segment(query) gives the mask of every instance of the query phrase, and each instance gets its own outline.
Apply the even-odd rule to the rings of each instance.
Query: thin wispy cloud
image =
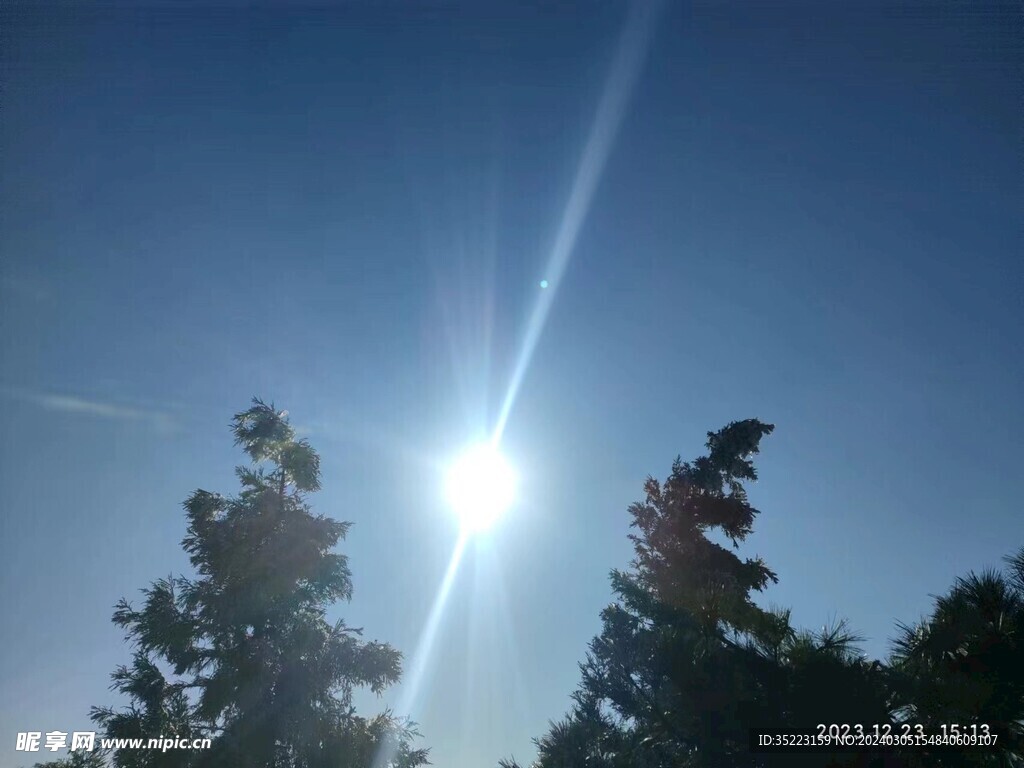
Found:
[[[147,423],[163,431],[172,431],[176,426],[176,422],[169,413],[157,409],[145,408],[71,395],[36,392],[4,388],[3,392],[9,396],[35,405],[49,411],[91,416],[120,421]]]

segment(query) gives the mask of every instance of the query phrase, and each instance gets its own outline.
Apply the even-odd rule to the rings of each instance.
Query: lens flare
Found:
[[[540,295],[527,322],[525,335],[499,415],[494,439],[500,439],[539,340],[563,276],[569,264],[579,232],[584,221],[648,51],[656,19],[662,7],[661,0],[638,0],[634,4],[619,41],[618,48],[582,155],[545,270],[549,278],[540,285],[551,284],[551,288]]]
[[[527,319],[524,338],[489,442],[470,450],[452,465],[448,472],[446,488],[448,501],[460,518],[462,530],[412,656],[397,710],[403,717],[415,716],[423,691],[427,670],[432,659],[443,613],[470,536],[491,526],[505,513],[515,500],[517,478],[515,472],[497,449],[571,256],[645,58],[663,0],[634,0],[584,147],[568,199],[543,273],[548,277],[539,282],[541,292]],[[373,762],[374,768],[389,768],[396,753],[394,742],[380,745]]]

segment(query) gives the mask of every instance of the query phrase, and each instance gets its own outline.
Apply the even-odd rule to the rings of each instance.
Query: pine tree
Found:
[[[582,670],[581,690],[577,694],[577,715],[607,709],[642,747],[643,760],[655,765],[722,764],[723,756],[746,751],[749,727],[766,713],[758,672],[739,639],[774,626],[773,617],[755,605],[751,595],[777,578],[760,559],[745,559],[708,536],[716,533],[737,547],[752,531],[757,511],[749,502],[742,482],[757,480],[750,456],[758,452],[761,439],[772,432],[774,426],[755,420],[735,422],[708,436],[708,453],[690,463],[677,458],[665,483],[647,478],[644,501],[631,505],[635,557],[631,571],[612,571],[612,584],[618,600],[602,612],[603,631],[592,643]]]
[[[1000,735],[995,750],[972,750],[963,755],[915,753],[912,757],[911,766],[1024,766],[1024,548],[1006,559],[1006,571],[989,570],[960,577],[946,594],[936,597],[932,614],[915,625],[900,624],[891,660],[897,679],[896,694],[903,720],[925,726],[930,733],[944,728],[986,724]]]
[[[211,737],[210,750],[122,750],[113,757],[117,767],[332,768],[369,766],[378,750],[397,740],[392,765],[410,768],[427,763],[425,750],[410,747],[413,729],[386,713],[370,719],[357,715],[351,703],[354,688],[367,687],[377,694],[400,679],[400,653],[386,644],[361,640],[361,630],[326,620],[326,608],[352,596],[352,576],[345,555],[333,551],[351,525],[311,512],[305,498],[320,488],[319,457],[307,441],[296,438],[286,413],[255,399],[251,408],[234,416],[232,427],[235,438],[254,464],[235,470],[243,488],[234,498],[198,489],[185,503],[189,528],[183,544],[197,573],[194,578],[173,577],[156,581],[144,593],[144,603],[137,609],[122,599],[113,617],[135,647],[133,662],[114,672],[112,687],[130,698],[128,709],[96,708],[91,715],[109,737]]]
[[[538,768],[635,768],[811,766],[866,764],[838,756],[754,755],[749,748],[751,728],[807,727],[809,713],[826,718],[825,722],[853,722],[851,711],[867,719],[860,722],[886,722],[889,709],[883,669],[865,662],[854,648],[858,639],[841,624],[817,634],[793,631],[788,612],[764,610],[752,598],[777,577],[759,558],[743,559],[734,552],[751,533],[758,511],[750,503],[743,483],[758,479],[751,458],[774,426],[753,419],[732,423],[707,437],[708,453],[692,462],[675,461],[667,481],[646,480],[644,501],[631,505],[635,557],[630,570],[611,572],[616,600],[602,612],[602,632],[591,642],[571,713],[538,741]]]

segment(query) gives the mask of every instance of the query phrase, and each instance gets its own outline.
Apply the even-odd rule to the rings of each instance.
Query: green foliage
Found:
[[[591,711],[582,721],[596,724],[595,714],[606,710],[620,732],[619,747],[627,749],[626,761],[663,765],[698,765],[706,753],[724,756],[745,751],[749,726],[777,712],[777,702],[768,701],[762,692],[762,660],[737,641],[772,622],[769,616],[752,602],[751,593],[762,589],[776,577],[759,559],[742,559],[707,536],[716,531],[732,542],[734,549],[750,535],[758,511],[750,505],[743,483],[757,478],[750,458],[773,427],[755,420],[735,422],[708,436],[708,453],[690,463],[676,459],[664,484],[650,477],[645,484],[645,500],[629,507],[637,533],[630,536],[636,555],[630,572],[612,571],[612,584],[618,600],[602,612],[603,632],[592,642],[584,665],[574,720]]]
[[[632,574],[613,574],[613,587],[627,600],[640,589],[661,603],[686,612],[709,634],[724,626],[742,631],[761,619],[761,612],[753,604],[749,595],[777,579],[760,559],[741,560],[735,553],[710,540],[706,534],[717,530],[732,542],[734,549],[750,534],[758,511],[749,504],[742,480],[757,480],[750,456],[758,452],[760,440],[775,428],[753,419],[730,424],[719,432],[708,434],[708,454],[689,464],[676,459],[669,477],[663,484],[649,477],[645,484],[645,501],[633,504],[629,510],[639,534],[631,535],[636,555]]]
[[[213,766],[240,768],[322,768],[370,766],[378,749],[394,745],[392,765],[410,768],[426,763],[426,751],[411,748],[415,730],[386,713],[370,719],[358,716],[351,705],[353,689],[365,686],[378,694],[399,679],[401,655],[387,644],[363,641],[360,630],[325,620],[326,608],[352,595],[352,579],[346,556],[333,551],[350,525],[311,512],[304,495],[320,488],[319,457],[306,441],[296,440],[285,413],[256,399],[251,408],[234,416],[233,436],[256,465],[236,469],[243,490],[233,498],[198,489],[184,503],[189,525],[183,544],[198,578],[170,577],[156,581],[144,593],[143,605],[137,609],[122,599],[112,617],[135,647],[132,665],[115,670],[112,687],[131,701],[126,709],[95,708],[92,715],[110,737],[210,737],[211,750],[119,751],[112,757],[116,768],[185,768]]]
[[[818,634],[796,632],[790,625],[788,612],[763,610],[752,597],[777,578],[760,558],[742,558],[735,552],[751,533],[758,511],[750,504],[744,483],[758,479],[751,459],[774,426],[748,419],[708,434],[707,454],[687,463],[677,458],[666,481],[646,480],[644,501],[631,505],[635,558],[629,571],[612,571],[611,582],[617,600],[602,612],[602,632],[590,643],[571,713],[538,741],[537,768],[590,768],[706,766],[846,765],[842,756],[751,755],[748,746],[752,727],[805,727],[812,723],[855,721],[852,714],[885,723],[889,714],[883,669],[866,663],[856,651],[857,638],[841,623]],[[731,550],[712,539],[713,535],[729,541]]]
[[[629,571],[612,571],[611,581],[616,600],[602,612],[602,632],[591,642],[571,712],[537,740],[536,768],[670,768],[682,767],[749,768],[851,766],[1024,767],[1024,548],[1007,560],[1007,571],[967,575],[936,601],[932,615],[916,626],[901,625],[889,665],[867,660],[856,648],[861,639],[841,621],[816,633],[793,629],[788,611],[761,609],[751,598],[776,578],[760,559],[743,559],[707,536],[716,534],[738,548],[752,531],[757,512],[749,503],[743,483],[757,478],[751,459],[773,426],[749,419],[708,434],[708,453],[689,464],[677,459],[666,482],[646,480],[644,501],[631,505],[635,559]],[[817,723],[916,723],[935,734],[946,724],[987,723],[1000,731],[1003,747],[996,751],[919,751],[892,754],[751,754],[748,743],[750,729],[808,728]],[[521,768],[515,761],[502,761],[498,768]]]
[[[937,597],[932,615],[915,625],[900,624],[890,663],[897,674],[897,700],[907,720],[934,728],[943,724],[987,723],[1003,731],[1004,746],[998,756],[933,763],[947,765],[1024,765],[1024,548],[1007,558],[1007,572],[988,571],[959,578],[947,594]]]

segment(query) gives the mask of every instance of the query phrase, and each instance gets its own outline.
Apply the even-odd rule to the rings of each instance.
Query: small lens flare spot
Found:
[[[544,289],[548,287],[549,283],[547,280],[541,280],[539,284],[540,288]]]

